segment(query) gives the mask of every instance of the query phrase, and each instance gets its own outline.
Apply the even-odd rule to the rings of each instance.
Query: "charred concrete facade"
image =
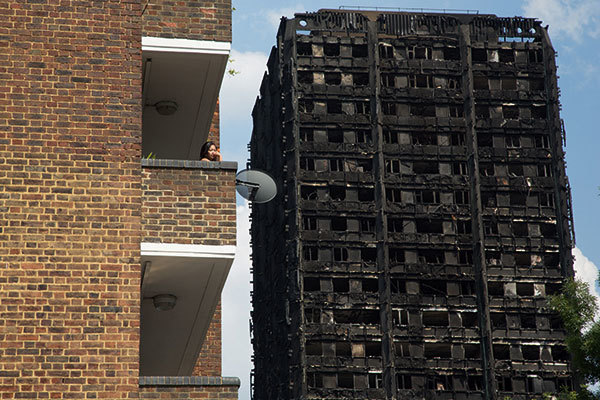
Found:
[[[573,275],[571,251],[573,236],[569,188],[563,160],[564,132],[559,110],[555,54],[545,29],[534,19],[474,15],[427,14],[323,10],[282,21],[255,107],[251,152],[251,167],[271,172],[281,191],[271,203],[252,207],[253,273],[253,341],[255,354],[254,393],[255,399],[360,398],[402,399],[415,398],[456,399],[535,398],[573,384],[560,319],[547,308],[546,297],[558,290],[564,278]]]

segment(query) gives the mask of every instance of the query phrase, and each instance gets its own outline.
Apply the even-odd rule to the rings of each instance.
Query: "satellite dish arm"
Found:
[[[259,184],[247,181],[239,180],[241,179],[236,179],[236,185],[242,185],[248,187],[250,192],[249,199],[251,201],[253,201],[260,186]]]

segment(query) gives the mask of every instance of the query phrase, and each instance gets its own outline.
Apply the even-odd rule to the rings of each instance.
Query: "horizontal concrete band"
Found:
[[[142,159],[140,164],[144,167],[174,168],[204,169],[237,170],[237,162],[231,161],[212,162],[208,161],[190,160],[153,159]]]
[[[139,386],[235,386],[239,387],[241,383],[240,379],[236,377],[226,377],[194,376],[139,376]]]

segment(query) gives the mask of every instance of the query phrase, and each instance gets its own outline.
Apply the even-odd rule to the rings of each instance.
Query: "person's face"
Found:
[[[211,160],[215,160],[216,158],[217,153],[217,149],[215,145],[211,145],[208,150],[208,158]]]

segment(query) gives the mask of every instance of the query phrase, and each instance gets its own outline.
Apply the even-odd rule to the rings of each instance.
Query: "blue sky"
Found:
[[[600,0],[551,0],[497,1],[483,0],[447,1],[414,0],[401,2],[364,0],[339,2],[327,1],[287,1],[269,2],[264,0],[234,1],[233,21],[232,67],[241,73],[234,76],[226,76],[221,91],[221,151],[225,159],[238,161],[239,169],[244,168],[248,157],[247,147],[252,130],[251,113],[270,50],[274,43],[280,16],[292,17],[295,12],[316,11],[323,8],[353,7],[395,9],[400,6],[404,8],[422,8],[475,10],[507,17],[516,16],[536,17],[549,27],[549,35],[558,54],[557,61],[562,108],[567,134],[566,158],[568,174],[572,189],[577,247],[574,251],[578,277],[592,283],[597,277],[596,265],[600,265],[600,247],[596,238],[596,229],[600,224],[600,132],[596,129],[600,123],[594,119],[600,115],[600,101],[597,94],[600,88]],[[251,290],[249,268],[248,206],[239,198],[238,203],[238,253],[223,294],[223,376],[239,376],[242,381],[239,399],[249,399],[250,347],[248,328]]]

